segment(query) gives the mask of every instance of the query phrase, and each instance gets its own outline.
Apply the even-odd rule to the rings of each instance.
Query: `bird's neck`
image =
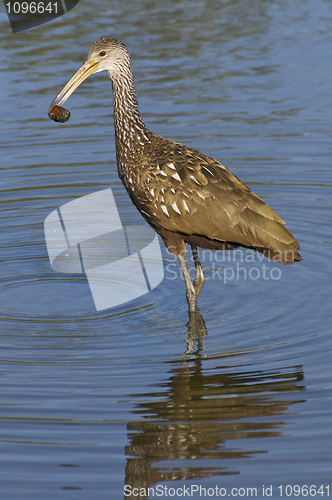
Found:
[[[149,131],[145,125],[140,114],[136,97],[134,80],[129,66],[125,71],[122,70],[119,76],[110,75],[113,87],[114,97],[114,121],[116,146],[118,163],[119,167],[124,166],[134,160],[133,153],[139,151],[144,143],[148,141]]]

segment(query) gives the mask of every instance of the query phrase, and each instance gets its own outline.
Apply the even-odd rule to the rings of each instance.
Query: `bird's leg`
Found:
[[[193,255],[196,272],[195,278],[194,281],[194,285],[196,297],[197,298],[203,286],[205,281],[205,277],[202,268],[198,253],[197,248],[195,245],[191,245],[192,253]]]
[[[186,285],[187,292],[186,294],[189,307],[189,311],[194,312],[192,311],[196,311],[196,294],[194,285],[191,279],[185,258],[183,254],[179,253],[177,256],[182,270]]]

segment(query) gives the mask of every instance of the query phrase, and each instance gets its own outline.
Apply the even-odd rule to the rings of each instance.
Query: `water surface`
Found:
[[[257,498],[262,497],[262,485],[272,485],[276,497],[279,485],[311,484],[328,486],[331,475],[331,243],[331,37],[332,8],[329,1],[293,0],[286,4],[273,1],[186,1],[163,3],[131,0],[125,2],[82,2],[65,17],[35,29],[13,35],[5,16],[1,15],[1,87],[3,97],[1,119],[1,275],[0,288],[1,330],[1,448],[0,489],[3,500],[121,499],[125,483],[137,488],[163,486],[170,488],[197,485],[207,488],[257,487]],[[184,282],[170,255],[163,249],[165,280],[152,292],[121,306],[96,312],[85,276],[57,273],[50,267],[43,230],[44,219],[60,205],[111,186],[124,225],[144,223],[127,196],[116,172],[111,86],[105,73],[89,78],[67,102],[73,117],[66,125],[55,124],[47,118],[48,105],[85,59],[90,43],[105,34],[122,40],[130,50],[140,108],[147,125],[156,133],[194,147],[222,162],[280,215],[301,244],[302,263],[282,267],[265,259],[251,262],[245,249],[232,259],[202,252],[207,280],[198,301],[200,315],[195,330],[188,321]]]

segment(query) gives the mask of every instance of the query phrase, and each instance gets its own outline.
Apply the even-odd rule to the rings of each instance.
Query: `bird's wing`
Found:
[[[156,226],[171,231],[189,235],[198,235],[224,242],[233,242],[241,245],[265,248],[273,248],[293,246],[294,242],[298,245],[295,239],[285,226],[285,222],[266,204],[225,167],[213,159],[191,148],[165,140],[154,151],[153,168],[147,169],[146,175],[142,177],[141,192],[144,193],[145,203],[139,209],[148,214],[147,220],[157,222]]]

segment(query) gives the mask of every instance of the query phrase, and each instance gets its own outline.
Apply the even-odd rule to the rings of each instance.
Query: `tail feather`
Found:
[[[261,253],[266,257],[271,260],[278,263],[286,265],[290,265],[294,263],[302,260],[302,258],[298,251],[289,249],[287,250],[272,250],[268,248],[256,248],[257,251]]]

